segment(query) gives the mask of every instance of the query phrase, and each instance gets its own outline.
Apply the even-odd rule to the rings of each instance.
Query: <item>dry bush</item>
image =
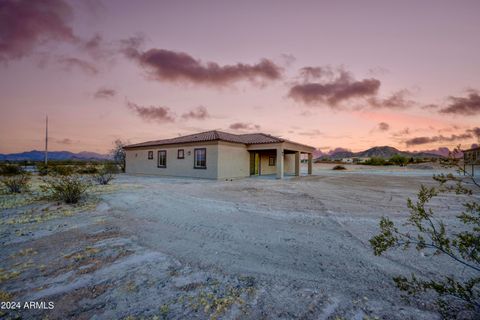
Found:
[[[45,184],[42,187],[43,191],[49,193],[53,199],[65,202],[65,203],[72,204],[77,203],[80,199],[86,195],[88,189],[91,185],[90,181],[84,177],[77,175],[71,175],[65,176],[59,175],[57,176],[48,178],[43,180]]]
[[[21,166],[10,164],[3,164],[5,165],[0,165],[0,175],[8,176],[24,174],[25,172]]]
[[[24,191],[28,190],[28,185],[30,178],[29,176],[25,174],[20,174],[22,175],[17,175],[5,176],[0,180],[6,189],[7,193],[20,193]]]
[[[114,164],[106,164],[99,171],[98,169],[98,173],[94,175],[94,179],[97,183],[101,185],[105,185],[109,184],[110,181],[114,179],[115,175],[119,172],[118,167]]]

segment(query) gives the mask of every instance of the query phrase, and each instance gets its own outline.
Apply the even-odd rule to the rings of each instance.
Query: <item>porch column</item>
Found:
[[[300,160],[301,156],[300,152],[296,152],[295,155],[295,176],[300,176]]]
[[[313,167],[313,155],[312,153],[308,153],[308,174],[311,175],[313,170],[312,171]]]
[[[279,179],[283,179],[284,175],[284,154],[283,145],[282,147],[278,147],[276,150],[276,178]]]

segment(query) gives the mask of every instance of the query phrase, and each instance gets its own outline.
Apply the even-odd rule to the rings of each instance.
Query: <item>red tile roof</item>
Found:
[[[125,146],[126,149],[130,148],[154,146],[186,143],[190,143],[212,141],[223,141],[235,143],[239,143],[249,145],[254,144],[277,143],[285,142],[286,141],[291,142],[291,141],[263,133],[239,134],[233,134],[215,130],[210,131],[167,139],[150,141]]]

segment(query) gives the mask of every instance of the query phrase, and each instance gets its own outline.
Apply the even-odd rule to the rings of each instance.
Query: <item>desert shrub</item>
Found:
[[[37,171],[40,176],[44,176],[48,174],[49,169],[48,166],[43,163],[37,163],[36,166]]]
[[[394,222],[387,217],[382,217],[379,224],[380,233],[371,238],[370,243],[376,256],[394,248],[399,248],[406,250],[412,247],[421,252],[426,256],[444,255],[454,263],[454,267],[444,274],[438,273],[424,273],[420,276],[413,273],[409,278],[401,275],[392,278],[398,289],[412,295],[417,295],[427,292],[435,293],[437,297],[437,305],[441,314],[447,319],[460,319],[455,316],[462,311],[462,319],[472,318],[477,319],[480,314],[480,204],[479,200],[480,184],[475,178],[458,165],[456,157],[456,151],[450,160],[450,166],[455,166],[461,175],[443,174],[434,176],[434,180],[438,182],[438,186],[434,187],[421,186],[416,200],[407,199],[409,214],[407,222],[401,226],[397,226]],[[461,228],[450,227],[443,222],[434,211],[430,203],[434,198],[449,192],[463,208],[455,214],[457,221]]]
[[[97,167],[93,165],[86,165],[88,166],[83,166],[78,168],[76,172],[79,174],[97,174],[99,171]]]
[[[77,203],[86,193],[91,184],[89,180],[79,175],[57,175],[59,176],[50,177],[44,180],[45,184],[41,187],[43,191],[48,193],[53,199],[57,200],[62,201],[69,204]]]
[[[333,167],[332,170],[346,170],[346,167],[345,167],[341,165],[337,165]]]
[[[98,169],[98,173],[94,175],[94,179],[98,184],[103,185],[107,185],[110,181],[114,179],[115,174],[119,173],[119,169],[117,165],[112,163],[106,163],[99,171]]]
[[[373,157],[363,162],[363,164],[367,165],[380,166],[388,164],[386,163],[388,162],[384,159],[379,157]]]
[[[17,175],[24,174],[25,172],[22,167],[17,165],[11,164],[5,164],[0,166],[0,175],[7,175],[5,176],[13,175]]]
[[[72,165],[55,165],[50,167],[49,168],[49,173],[56,175],[66,176],[74,174],[76,170],[76,167]]]
[[[4,186],[5,187],[7,192],[10,193],[20,193],[24,191],[28,190],[28,183],[30,179],[29,175],[23,174],[19,174],[21,175],[14,175],[6,176],[2,177],[0,181]]]

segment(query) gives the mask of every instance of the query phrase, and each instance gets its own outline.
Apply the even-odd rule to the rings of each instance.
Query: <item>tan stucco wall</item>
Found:
[[[271,174],[275,174],[276,172],[276,166],[269,166],[269,155],[267,154],[261,154],[260,157],[260,170],[261,168],[260,174],[264,175]],[[272,153],[276,156],[273,152]]]
[[[205,144],[207,145],[183,146],[153,147],[149,149],[134,149],[126,150],[126,172],[133,174],[142,174],[168,176],[194,177],[199,178],[217,179],[218,171],[218,144]],[[206,169],[194,169],[194,148],[206,148]],[[157,168],[159,150],[167,150],[167,164],[166,168]],[[177,159],[177,149],[184,149],[184,159]],[[148,161],[148,151],[153,151],[154,159]]]
[[[295,174],[295,154],[285,154],[284,157],[284,173],[287,174]]]
[[[218,147],[218,179],[234,178],[247,177],[250,175],[250,155],[245,145],[241,144],[236,144],[223,142],[219,142]]]

